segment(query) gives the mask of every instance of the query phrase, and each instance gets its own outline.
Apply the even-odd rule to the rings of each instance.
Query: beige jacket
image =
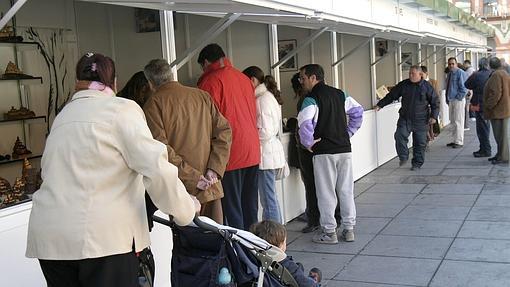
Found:
[[[33,205],[29,222],[26,256],[40,259],[59,260],[73,260],[102,257],[130,252],[134,247],[138,252],[150,244],[143,190],[147,189],[156,206],[164,212],[172,215],[178,225],[188,225],[194,217],[194,204],[177,175],[177,168],[168,163],[165,145],[153,139],[145,121],[143,113],[135,102],[107,95],[99,91],[86,90],[77,92],[55,119],[48,137],[41,164],[43,184],[33,197]]]
[[[208,93],[198,89],[184,86],[177,82],[170,82],[159,87],[155,94],[150,97],[144,106],[144,111],[146,115],[148,125],[154,137],[167,146],[169,161],[178,167],[179,175],[189,193],[196,196],[199,201],[203,203],[222,198],[224,196],[221,181],[204,191],[198,191],[197,186],[200,176],[205,174],[207,169],[213,170],[222,178],[230,155],[231,135],[231,130],[227,120],[222,115],[212,101]]]

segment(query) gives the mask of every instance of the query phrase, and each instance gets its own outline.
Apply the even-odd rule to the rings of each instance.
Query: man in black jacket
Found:
[[[477,137],[479,138],[480,147],[478,151],[473,152],[474,157],[491,157],[491,146],[489,138],[490,134],[490,121],[483,118],[483,91],[486,83],[492,73],[489,67],[488,59],[484,57],[479,60],[479,70],[471,75],[464,84],[466,88],[473,91],[473,95],[470,101],[470,110],[475,112]]]
[[[439,110],[439,105],[438,98],[433,88],[429,82],[421,79],[421,68],[418,66],[411,66],[409,73],[409,79],[404,80],[399,83],[382,99],[377,104],[374,108],[378,110],[402,97],[402,105],[399,111],[399,118],[397,124],[397,128],[394,136],[396,144],[396,150],[400,160],[400,166],[404,165],[407,161],[409,156],[408,141],[411,131],[413,134],[413,153],[412,166],[411,170],[415,170],[420,168],[424,162],[424,154],[426,145],[428,125],[436,123]]]

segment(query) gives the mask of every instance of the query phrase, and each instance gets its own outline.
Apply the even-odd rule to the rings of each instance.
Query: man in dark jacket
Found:
[[[411,170],[415,170],[420,168],[424,162],[424,154],[426,145],[428,125],[436,123],[439,110],[439,103],[437,95],[430,83],[421,79],[421,68],[418,66],[411,66],[409,73],[409,79],[404,80],[399,83],[382,99],[377,104],[374,108],[378,111],[385,106],[401,98],[402,98],[402,105],[399,111],[399,118],[397,124],[397,128],[394,136],[395,138],[396,150],[400,160],[400,166],[404,165],[407,161],[409,156],[408,143],[408,139],[411,132],[413,133],[413,153],[412,166]]]
[[[491,146],[489,138],[490,132],[490,121],[483,118],[483,91],[486,83],[492,72],[489,67],[488,59],[484,57],[479,60],[479,70],[470,76],[465,83],[465,87],[473,91],[473,95],[470,101],[470,110],[475,113],[476,123],[476,130],[480,145],[478,151],[473,152],[474,157],[491,157]]]

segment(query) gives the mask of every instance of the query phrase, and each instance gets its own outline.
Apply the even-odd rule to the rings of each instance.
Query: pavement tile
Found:
[[[510,264],[475,262],[445,260],[434,277],[430,285],[432,287],[482,287],[499,287],[508,286],[510,279]]]
[[[458,231],[462,224],[461,220],[454,221],[436,220],[408,219],[396,219],[391,222],[381,233],[387,235],[396,235],[419,236],[448,237],[455,237]]]
[[[415,197],[415,194],[387,193],[370,193],[368,192],[363,194],[356,198],[356,203],[369,204],[391,204],[396,205],[403,204],[405,205],[412,201]]]
[[[368,244],[360,254],[367,255],[396,256],[399,257],[427,258],[432,259],[442,259],[446,253],[453,239],[453,238],[421,237],[409,236],[378,235],[375,239]]]
[[[510,207],[510,195],[488,195],[482,194],[482,196],[481,194],[476,202],[475,206],[503,206]]]
[[[510,240],[477,239],[463,238],[456,238],[454,241],[446,256],[446,259],[454,260],[477,261],[495,262],[506,263],[510,263]]]
[[[376,234],[380,232],[388,223],[391,219],[389,218],[358,218],[356,221],[356,225],[355,230],[356,234]]]
[[[353,255],[322,254],[306,252],[288,251],[286,254],[292,256],[294,261],[300,263],[304,266],[305,270],[304,269],[305,274],[308,274],[309,270],[314,267],[318,267],[321,271],[324,280],[330,279],[334,277],[353,257]]]
[[[312,240],[313,233],[308,233],[310,234],[305,234],[294,241],[287,246],[287,250],[292,251],[299,251],[303,252],[312,251],[312,250],[316,253],[344,254],[356,254],[367,245],[368,242],[374,238],[375,234],[363,234],[355,233],[356,237],[354,242],[344,242],[339,239],[340,242],[337,244],[323,244],[313,243]]]
[[[411,203],[411,205],[423,205],[446,206],[465,206],[469,207],[474,205],[477,195],[450,194],[419,194]]]
[[[412,218],[417,219],[432,219],[443,220],[446,218],[450,220],[464,220],[469,211],[470,207],[461,207],[453,206],[455,207],[445,206],[440,206],[410,205],[403,210],[397,217],[399,219],[408,219]]]
[[[429,184],[423,189],[422,193],[425,194],[431,193],[432,194],[438,193],[453,194],[479,194],[484,186],[483,184]]]
[[[363,204],[357,203],[356,206],[357,217],[376,217],[391,218],[396,216],[405,206],[401,204],[397,205],[393,205],[371,204]]]
[[[489,169],[480,169],[460,168],[446,168],[441,174],[441,175],[454,176],[488,176],[489,174]]]
[[[375,193],[379,192],[390,193],[407,193],[416,194],[418,193],[424,188],[425,184],[376,184],[374,185],[365,191],[368,193]]]
[[[370,283],[381,283],[420,286],[426,286],[432,277],[435,271],[440,264],[440,260],[426,259],[419,259],[392,257],[370,256],[364,256],[360,255],[353,259],[334,279],[365,282]]]
[[[405,285],[383,284],[371,283],[357,282],[349,281],[345,281],[329,280],[325,286],[328,287],[394,287],[407,286]]]
[[[422,183],[426,184],[433,183],[456,183],[459,179],[459,177],[451,176],[442,176],[438,175],[434,176],[421,176],[415,175],[417,176],[409,176],[401,181],[400,183]]]
[[[471,210],[467,219],[468,220],[492,221],[499,221],[510,222],[510,208],[506,207],[482,206],[475,206]]]
[[[482,194],[487,195],[500,195],[498,194],[505,195],[510,195],[510,186],[506,184],[487,184],[483,187],[482,192]]]
[[[457,237],[464,238],[469,238],[492,239],[501,239],[510,240],[510,222],[498,222],[476,221],[466,221],[463,225]]]

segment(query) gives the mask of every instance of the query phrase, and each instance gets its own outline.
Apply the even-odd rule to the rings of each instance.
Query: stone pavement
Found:
[[[426,155],[425,163],[419,171],[411,171],[409,162],[405,167],[398,167],[398,158],[392,160],[356,182],[355,189],[357,212],[356,241],[352,243],[341,242],[337,245],[326,245],[316,244],[311,241],[312,234],[305,234],[298,232],[305,224],[296,220],[288,224],[288,253],[305,266],[305,271],[317,266],[323,271],[323,286],[362,287],[419,286],[449,287],[484,286],[510,286],[510,167],[506,166],[494,166],[484,158],[473,158],[472,152],[478,150],[478,142],[474,130],[474,123],[470,123],[472,129],[466,132],[464,148],[454,149],[445,146],[450,138],[444,134],[434,141]],[[493,155],[497,146],[493,143]]]

